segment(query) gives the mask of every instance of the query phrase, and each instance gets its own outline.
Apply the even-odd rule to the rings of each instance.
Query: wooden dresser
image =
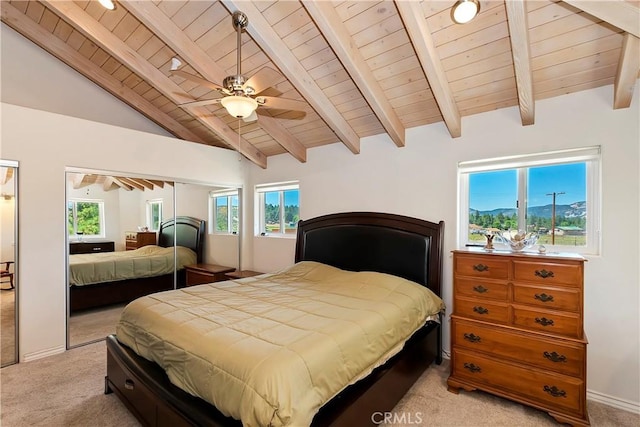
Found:
[[[125,232],[125,250],[132,250],[137,249],[143,246],[156,244],[156,232],[150,231],[143,232],[141,231],[134,232]]]
[[[97,241],[81,242],[69,242],[69,255],[78,254],[82,254],[102,252],[113,252],[115,249],[115,241]]]
[[[470,391],[478,389],[520,402],[546,411],[558,421],[575,425],[589,425],[586,403],[586,338],[583,331],[583,289],[584,257],[572,254],[541,254],[473,249],[453,251],[454,285],[454,305],[451,329],[451,374],[448,380],[448,390],[457,394],[460,388]]]

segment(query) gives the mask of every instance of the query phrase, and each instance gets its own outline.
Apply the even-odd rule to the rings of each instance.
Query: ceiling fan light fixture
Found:
[[[250,116],[257,108],[258,104],[256,100],[250,97],[233,95],[222,98],[220,102],[230,115],[234,117],[241,118],[246,118]]]
[[[452,19],[457,23],[462,24],[466,23],[470,21],[479,13],[480,9],[480,4],[478,0],[458,0],[452,8],[451,13]]]
[[[115,8],[115,2],[112,0],[99,0],[99,3],[104,7],[109,10],[114,10]]]

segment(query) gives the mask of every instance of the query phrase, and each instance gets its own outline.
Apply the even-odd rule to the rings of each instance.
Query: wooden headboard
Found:
[[[441,295],[443,236],[444,220],[437,223],[394,214],[367,212],[352,212],[326,215],[298,222],[295,262],[307,260],[320,262],[350,271],[375,271],[396,275],[426,286],[439,296]]]
[[[169,247],[176,245],[186,247],[192,249],[197,255],[197,263],[203,263],[204,239],[206,228],[206,221],[188,216],[179,216],[162,222],[158,234],[158,246]]]

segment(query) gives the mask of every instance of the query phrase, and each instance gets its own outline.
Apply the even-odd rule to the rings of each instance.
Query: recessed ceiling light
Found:
[[[451,14],[452,18],[456,23],[463,24],[468,22],[472,20],[478,13],[480,9],[480,4],[478,0],[458,0],[452,8]]]
[[[104,7],[109,10],[114,10],[115,8],[115,2],[111,0],[99,0],[99,3]]]

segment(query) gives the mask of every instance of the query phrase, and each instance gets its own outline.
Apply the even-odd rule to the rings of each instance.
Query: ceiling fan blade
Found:
[[[216,84],[207,80],[201,78],[186,72],[179,70],[171,71],[171,74],[181,77],[185,79],[206,87],[216,90],[223,90],[223,87]]]
[[[220,103],[222,98],[218,98],[216,99],[212,99],[196,101],[184,103],[179,105],[181,107],[193,107],[202,106]]]
[[[246,123],[256,122],[255,121],[259,119],[258,118],[255,109],[248,117],[242,119]]]
[[[251,87],[254,89],[254,93],[256,95],[273,86],[279,81],[283,80],[283,76],[278,72],[268,67],[263,67],[251,77],[246,81],[243,87]]]
[[[305,118],[307,113],[305,111],[293,110],[266,109],[260,108],[256,110],[257,114],[262,115],[267,115],[274,118],[292,120],[300,120]]]
[[[265,108],[269,108],[285,110],[304,110],[308,105],[304,102],[300,101],[291,99],[275,97],[267,96],[259,96],[255,98],[259,105]]]

